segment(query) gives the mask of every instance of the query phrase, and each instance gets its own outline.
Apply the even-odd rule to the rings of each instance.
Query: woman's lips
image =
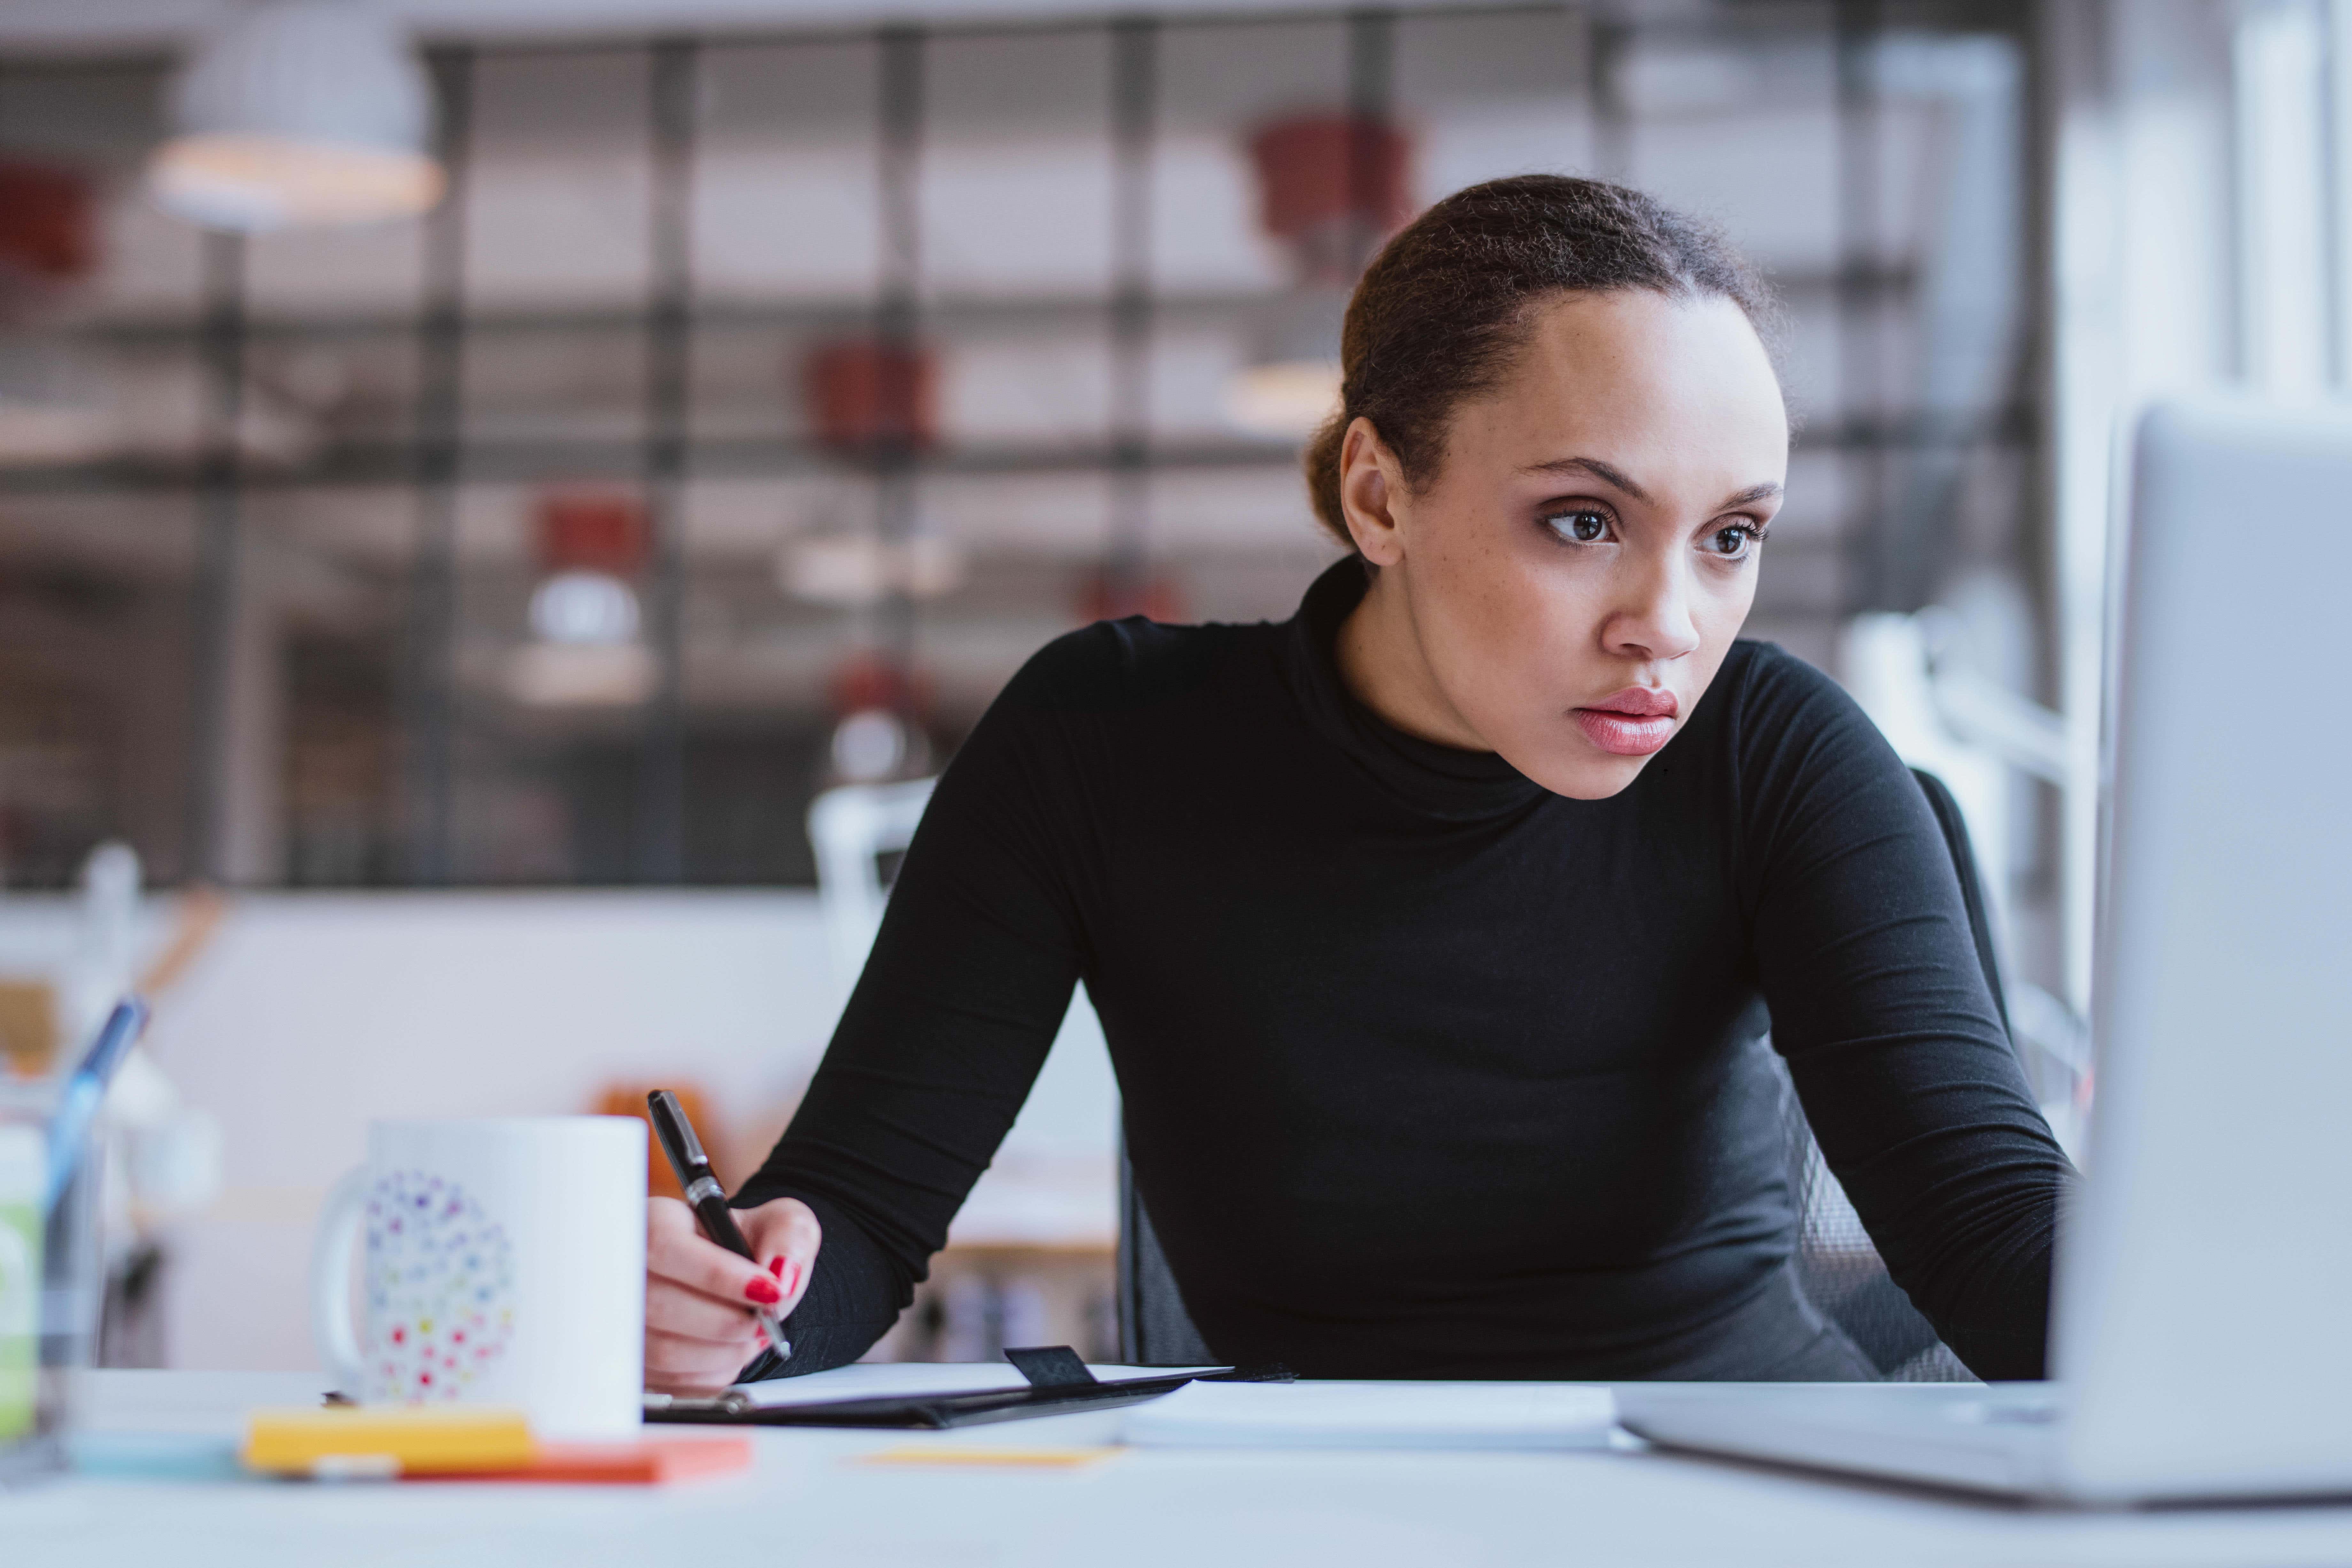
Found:
[[[1573,718],[1594,745],[1615,755],[1645,756],[1662,748],[1674,734],[1678,703],[1672,690],[1632,686],[1596,703],[1571,710]]]

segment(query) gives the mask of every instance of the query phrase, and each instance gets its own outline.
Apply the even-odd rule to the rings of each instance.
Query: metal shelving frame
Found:
[[[1103,439],[1020,447],[885,445],[866,465],[879,481],[878,529],[894,538],[912,525],[912,488],[919,475],[1103,472],[1113,479],[1103,542],[1107,586],[1132,593],[1150,569],[1148,476],[1157,470],[1266,468],[1293,460],[1288,445],[1237,438],[1175,439],[1151,433],[1147,379],[1151,332],[1177,324],[1234,321],[1265,303],[1263,295],[1160,293],[1150,273],[1150,194],[1165,38],[1182,28],[1343,23],[1351,107],[1384,112],[1396,25],[1426,18],[1562,16],[1581,27],[1585,97],[1599,173],[1623,174],[1638,127],[1612,75],[1624,51],[1651,37],[1820,34],[1838,57],[1842,264],[1828,276],[1780,279],[1792,296],[1827,300],[1841,322],[1845,374],[1866,405],[1802,431],[1801,447],[1850,454],[1884,510],[1887,456],[1928,446],[2036,447],[2041,411],[2022,400],[1966,423],[1906,415],[1874,369],[1887,298],[1909,292],[1912,278],[1872,251],[1876,109],[1863,62],[1874,41],[1897,26],[2001,31],[2032,46],[2031,7],[2021,0],[1838,0],[1723,5],[1709,12],[1649,16],[1640,5],[1496,4],[991,22],[933,27],[761,29],[675,36],[430,44],[428,55],[442,100],[441,148],[453,195],[426,222],[425,283],[414,313],[299,316],[254,313],[246,297],[242,242],[225,236],[207,240],[205,306],[196,319],[126,319],[69,323],[61,330],[116,347],[194,345],[209,391],[205,443],[194,462],[129,459],[0,472],[0,495],[166,491],[194,495],[199,517],[189,816],[192,873],[220,876],[225,685],[238,574],[240,500],[257,488],[402,484],[414,488],[419,524],[399,657],[401,881],[429,885],[452,879],[458,710],[452,649],[457,626],[456,510],[462,485],[564,476],[642,484],[654,524],[646,620],[660,674],[641,729],[635,877],[645,883],[676,882],[684,869],[683,490],[691,479],[839,473],[845,459],[805,438],[696,436],[691,427],[691,369],[698,333],[741,329],[866,330],[903,345],[923,330],[1016,329],[1083,321],[1108,327],[1114,393]],[[919,289],[920,240],[911,194],[921,138],[923,49],[936,38],[1098,33],[1112,55],[1113,269],[1104,294],[1014,301],[924,297]],[[881,69],[877,179],[885,195],[885,265],[873,298],[772,306],[698,297],[692,282],[690,205],[700,74],[724,50],[855,41],[877,43]],[[648,221],[653,268],[643,306],[627,310],[510,310],[470,307],[463,266],[476,76],[487,58],[617,52],[644,59],[650,90],[646,138],[656,174]],[[276,468],[240,458],[235,438],[252,346],[396,337],[413,335],[419,366],[411,428],[402,438],[331,440],[303,463]],[[646,370],[642,437],[634,442],[512,439],[467,431],[461,392],[467,359],[499,333],[576,331],[642,333]],[[1920,547],[1864,527],[1846,537],[1850,609],[1873,606],[1916,574],[1886,551]],[[904,643],[913,609],[891,607],[889,640]],[[22,58],[6,66],[10,78],[44,68]]]

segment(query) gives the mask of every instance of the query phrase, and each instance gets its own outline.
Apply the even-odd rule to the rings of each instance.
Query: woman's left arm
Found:
[[[1969,1369],[1989,1379],[2043,1377],[2053,1240],[2059,1199],[2074,1173],[2031,1097],[1979,961],[1950,853],[1917,783],[1853,701],[1821,673],[1774,649],[1749,663],[1735,698],[1743,897],[1774,1036],[1826,1161],[1847,1192],[1895,1280]]]

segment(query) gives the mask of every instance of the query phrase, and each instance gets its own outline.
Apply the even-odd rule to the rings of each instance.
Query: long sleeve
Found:
[[[1082,644],[1108,628],[1067,637],[1038,655],[989,710],[943,775],[902,863],[876,942],[805,1099],[771,1156],[735,1200],[746,1206],[787,1194],[810,1203],[824,1232],[810,1289],[788,1325],[796,1352],[785,1373],[807,1373],[853,1361],[889,1328],[945,1239],[950,1223],[1019,1112],[1056,1034],[1081,968],[1078,926],[1067,881],[1067,840],[1085,792],[1071,764],[1087,751],[1082,679],[1074,706],[1071,665],[1097,667]]]
[[[1224,1359],[1284,1362],[1312,1375],[1566,1378],[1767,1374],[1816,1323],[1769,1292],[1790,1247],[1779,1109],[1737,1028],[1761,993],[1819,1140],[1901,1285],[1968,1364],[1991,1377],[2040,1373],[2055,1212],[2068,1168],[2030,1100],[1981,975],[1942,837],[1912,780],[1859,710],[1824,677],[1769,647],[1739,643],[1683,731],[1631,787],[1602,801],[1551,796],[1497,755],[1454,752],[1387,730],[1349,698],[1330,650],[1364,577],[1342,561],[1282,626],[1174,627],[1131,619],[1062,637],[1025,666],[957,754],[908,852],[873,953],[799,1114],[740,1202],[799,1196],[824,1226],[824,1247],[791,1327],[793,1373],[855,1360],[897,1319],[1025,1099],[1080,978],[1105,1023],[1136,1179],[1194,1323]]]
[[[2031,1099],[1980,969],[1948,848],[1915,781],[1864,714],[1825,678],[1784,657],[1749,666],[1750,688],[1737,705],[1743,879],[1759,981],[1772,1016],[1774,1035],[1828,1163],[1844,1187],[1895,1280],[1965,1363],[1988,1379],[2042,1376],[2055,1215],[2072,1170]]]

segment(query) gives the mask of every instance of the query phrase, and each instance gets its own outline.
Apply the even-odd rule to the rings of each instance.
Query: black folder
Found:
[[[1192,1381],[1288,1381],[1292,1375],[1283,1367],[1241,1371],[1226,1368],[1099,1381],[1070,1346],[1007,1349],[1004,1356],[1026,1379],[1028,1387],[971,1393],[892,1395],[782,1405],[756,1403],[738,1389],[708,1399],[647,1395],[644,1415],[648,1423],[934,1429],[1051,1415],[1136,1404],[1162,1395]]]

